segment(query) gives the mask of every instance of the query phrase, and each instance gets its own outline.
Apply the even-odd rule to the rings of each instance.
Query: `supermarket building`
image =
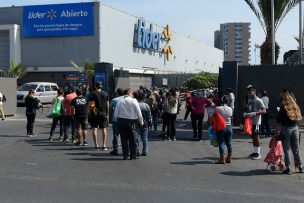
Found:
[[[86,3],[59,4],[0,8],[0,67],[8,68],[9,60],[26,64],[28,74],[24,77],[24,81],[54,81],[62,84],[68,72],[76,71],[69,61],[73,60],[78,66],[83,66],[86,61],[95,62],[104,62],[114,65],[111,71],[118,70],[128,71],[130,76],[130,86],[142,84],[148,87],[153,84],[153,75],[162,74],[177,74],[194,73],[201,71],[218,72],[218,68],[222,66],[223,56],[222,51],[180,34],[173,32],[170,25],[159,26],[142,18],[118,10],[98,2]]]

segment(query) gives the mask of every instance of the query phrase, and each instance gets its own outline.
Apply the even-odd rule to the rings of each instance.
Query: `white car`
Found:
[[[34,98],[35,98],[39,99],[41,103],[52,103],[53,98],[57,96],[58,85],[56,83],[42,82],[29,82],[31,83],[26,83],[19,88],[17,92],[17,103],[20,104],[24,104],[25,102],[25,98],[27,95],[29,90],[33,90],[35,91]]]

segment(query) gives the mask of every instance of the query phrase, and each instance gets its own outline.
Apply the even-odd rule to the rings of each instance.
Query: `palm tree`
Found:
[[[17,79],[23,77],[26,73],[26,67],[25,65],[20,63],[16,63],[12,60],[9,61],[8,73],[13,74]]]
[[[253,0],[244,0],[248,5],[254,13],[258,19],[261,25],[266,36],[266,38],[264,42],[261,46],[261,64],[272,64],[272,36],[271,29],[272,31],[271,6],[271,1],[269,0],[255,0],[255,4]],[[298,4],[300,0],[275,0],[274,3],[274,16],[275,32],[277,31],[281,23],[285,17],[288,13],[293,8]],[[280,48],[278,44],[276,42],[275,60],[277,64],[277,61],[279,56]]]
[[[80,73],[84,72],[88,75],[93,75],[94,73],[94,63],[87,61],[85,63],[84,67],[81,67],[76,64],[72,59],[70,62],[71,66],[72,64]]]

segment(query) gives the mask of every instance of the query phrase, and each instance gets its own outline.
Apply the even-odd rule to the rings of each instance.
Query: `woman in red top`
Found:
[[[193,131],[193,136],[194,140],[198,135],[198,140],[201,141],[202,139],[202,124],[204,116],[205,108],[211,106],[211,102],[205,97],[203,95],[201,91],[199,90],[197,90],[194,97],[192,98],[191,105],[192,109],[191,114],[192,125]]]

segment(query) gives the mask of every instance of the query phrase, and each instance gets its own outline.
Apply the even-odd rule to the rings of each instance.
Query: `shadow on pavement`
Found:
[[[231,176],[236,176],[243,177],[248,176],[246,177],[251,176],[270,175],[281,175],[281,173],[273,173],[271,174],[266,171],[266,169],[254,169],[256,170],[245,171],[239,172],[241,171],[233,171],[223,172],[220,174]]]
[[[0,137],[26,137],[23,135],[0,135]]]
[[[193,158],[192,161],[176,162],[170,162],[170,164],[183,165],[187,165],[189,166],[203,164],[214,164],[214,161],[218,159],[215,157],[204,157],[202,158]]]

